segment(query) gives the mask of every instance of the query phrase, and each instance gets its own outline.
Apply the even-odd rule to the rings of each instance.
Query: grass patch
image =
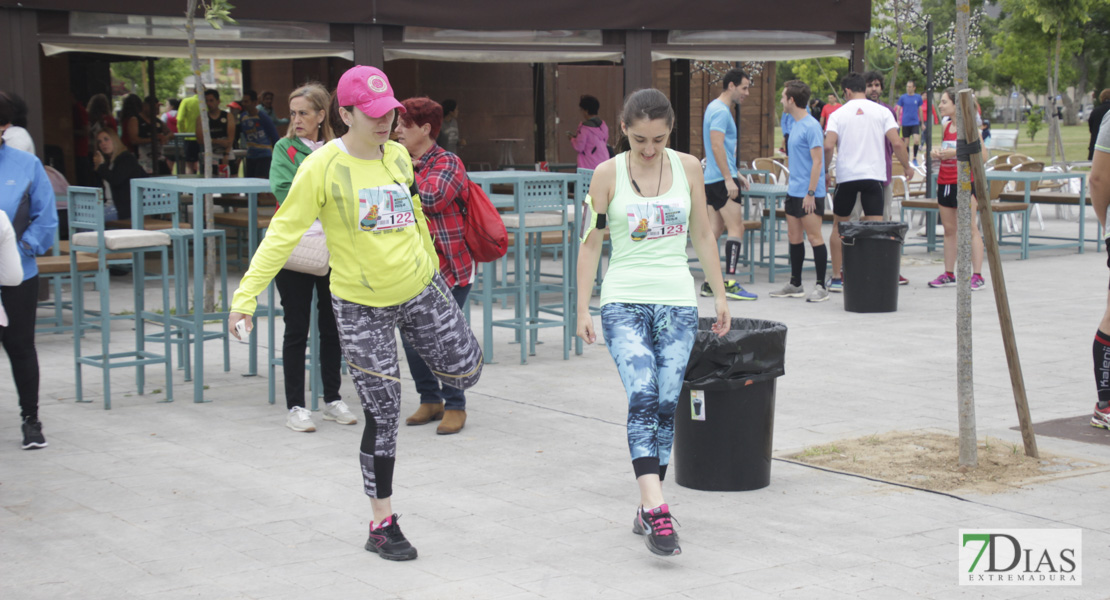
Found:
[[[828,444],[830,445],[808,447],[797,456],[804,457],[812,457],[833,455],[843,453],[843,449],[835,444]]]

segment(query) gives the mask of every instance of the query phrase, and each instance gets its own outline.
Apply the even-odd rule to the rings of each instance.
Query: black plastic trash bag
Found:
[[[787,328],[785,324],[776,321],[741,318],[732,318],[730,331],[721,338],[710,330],[716,318],[700,318],[697,335],[684,378],[687,387],[700,390],[726,390],[776,378],[784,374],[785,347]]]
[[[839,223],[839,236],[845,241],[863,239],[888,240],[903,243],[909,226],[901,222],[869,221],[849,222]]]

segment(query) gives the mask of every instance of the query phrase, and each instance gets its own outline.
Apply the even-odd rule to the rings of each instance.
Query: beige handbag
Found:
[[[302,237],[284,265],[285,269],[317,276],[322,276],[328,274],[330,255],[326,245],[326,238],[321,236]]]

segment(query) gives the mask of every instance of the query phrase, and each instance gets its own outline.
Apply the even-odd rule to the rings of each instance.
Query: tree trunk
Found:
[[[1110,68],[1110,59],[1102,58],[1099,62],[1094,83],[1091,87],[1096,91],[1100,92],[1106,86],[1108,75],[1108,68]],[[1096,100],[1095,105],[1099,104]]]
[[[894,17],[896,30],[897,44],[895,48],[895,54],[890,83],[888,87],[888,104],[894,107],[896,95],[896,88],[903,41],[902,0],[893,0],[892,4],[894,11]]]
[[[1088,84],[1090,72],[1090,60],[1089,56],[1086,52],[1077,56],[1077,66],[1079,77],[1076,89],[1074,102],[1072,102],[1068,115],[1068,125],[1078,125],[1078,114],[1089,97],[1088,90]]]
[[[211,138],[204,95],[204,87],[201,80],[200,65],[196,46],[195,25],[195,16],[197,8],[197,0],[187,0],[186,28],[192,68],[194,77],[194,92],[197,98],[204,144],[204,152],[203,177],[208,177],[212,167],[212,149]],[[216,258],[214,241],[209,243],[206,238],[205,253],[205,293],[202,306],[198,307],[199,299],[194,298],[193,310],[215,311],[215,288]],[[211,195],[206,195],[204,202],[204,229],[214,229],[213,216],[213,204]],[[197,222],[198,215],[194,214],[192,227],[200,226]],[[224,298],[225,303],[229,300]]]
[[[1056,97],[1060,94],[1058,89],[1060,66],[1060,58],[1062,42],[1062,33],[1061,26],[1057,24],[1057,34],[1054,55],[1054,71],[1049,80],[1049,104],[1052,110],[1049,125],[1049,148],[1050,165],[1056,163],[1057,150],[1059,149],[1061,161],[1066,160],[1063,151],[1060,128],[1060,121],[1057,117],[1056,108]]]
[[[967,161],[959,161],[958,168],[957,262],[956,266],[957,298],[956,324],[957,328],[957,376],[959,439],[959,466],[977,467],[977,441],[973,377],[971,290],[969,284],[972,275],[971,254],[971,231],[972,223],[970,167]],[[957,90],[968,88],[968,70],[967,61],[969,29],[969,0],[957,0],[956,7],[955,55],[954,66],[955,86]],[[959,139],[967,139],[966,128],[976,128],[976,122],[966,123],[960,110],[956,110],[956,125]]]

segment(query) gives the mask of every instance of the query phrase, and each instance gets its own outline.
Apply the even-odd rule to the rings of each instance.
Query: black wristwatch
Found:
[[[807,195],[816,197],[815,196],[816,194],[816,191],[814,190],[809,190],[807,193]]]

